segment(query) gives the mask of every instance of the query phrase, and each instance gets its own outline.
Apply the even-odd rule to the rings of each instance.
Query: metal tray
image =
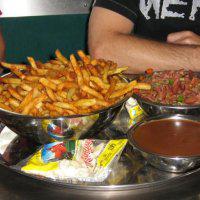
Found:
[[[90,183],[76,182],[76,183],[61,181],[55,181],[51,179],[41,177],[24,173],[14,167],[16,163],[27,157],[33,153],[38,146],[38,144],[21,137],[17,137],[14,143],[9,146],[9,154],[7,162],[1,155],[0,160],[0,164],[8,169],[18,173],[18,174],[50,184],[55,184],[59,186],[63,186],[69,189],[81,190],[100,191],[122,191],[143,189],[148,187],[154,188],[163,186],[172,187],[177,184],[188,180],[192,177],[196,177],[200,178],[200,168],[194,169],[185,173],[170,173],[159,170],[151,166],[138,154],[133,151],[131,146],[127,145],[125,149],[117,166],[115,166],[113,171],[106,181],[99,183]],[[126,138],[126,133],[130,128],[130,121],[129,116],[126,110],[122,109],[118,116],[108,128],[98,134],[97,138],[101,139]],[[139,118],[132,122],[133,124],[137,122],[137,120],[142,120]]]

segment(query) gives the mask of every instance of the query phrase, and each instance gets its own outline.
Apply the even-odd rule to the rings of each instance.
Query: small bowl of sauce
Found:
[[[195,116],[183,115],[159,115],[161,116],[148,117],[143,121],[136,124],[128,133],[129,141],[135,151],[139,151],[142,155],[149,163],[155,167],[165,171],[174,172],[185,172],[200,165],[200,117]]]

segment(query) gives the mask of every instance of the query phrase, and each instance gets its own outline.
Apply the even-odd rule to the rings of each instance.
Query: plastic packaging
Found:
[[[45,145],[30,158],[27,162],[21,169],[24,172],[32,174],[39,175],[57,180],[64,180],[72,182],[74,181],[91,182],[101,182],[105,180],[109,175],[112,170],[112,166],[117,163],[120,156],[127,142],[127,139],[113,140],[108,141],[102,140],[84,139],[86,140],[81,140],[61,142],[56,142]]]
[[[133,99],[132,97],[128,99],[125,106],[128,112],[131,119],[134,119],[143,114],[144,114],[143,110],[142,109],[134,98]]]

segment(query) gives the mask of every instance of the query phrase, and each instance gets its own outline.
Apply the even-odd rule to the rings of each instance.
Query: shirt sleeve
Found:
[[[129,19],[134,23],[136,23],[137,18],[138,14],[138,7],[139,5],[138,0],[95,0],[93,6],[95,6],[102,7],[113,11]]]

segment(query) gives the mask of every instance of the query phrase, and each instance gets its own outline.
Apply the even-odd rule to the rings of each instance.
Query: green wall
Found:
[[[54,52],[58,47],[64,55],[68,57],[70,53],[76,53],[76,50],[81,49],[86,50],[87,44],[86,40],[87,36],[87,29],[88,15],[86,14],[72,15],[44,16],[31,17],[9,18],[0,18],[0,25],[2,28],[4,38],[6,42],[6,58],[7,62],[11,62],[18,63],[27,62],[26,59],[27,56],[33,56],[37,60],[45,61],[54,56]]]

